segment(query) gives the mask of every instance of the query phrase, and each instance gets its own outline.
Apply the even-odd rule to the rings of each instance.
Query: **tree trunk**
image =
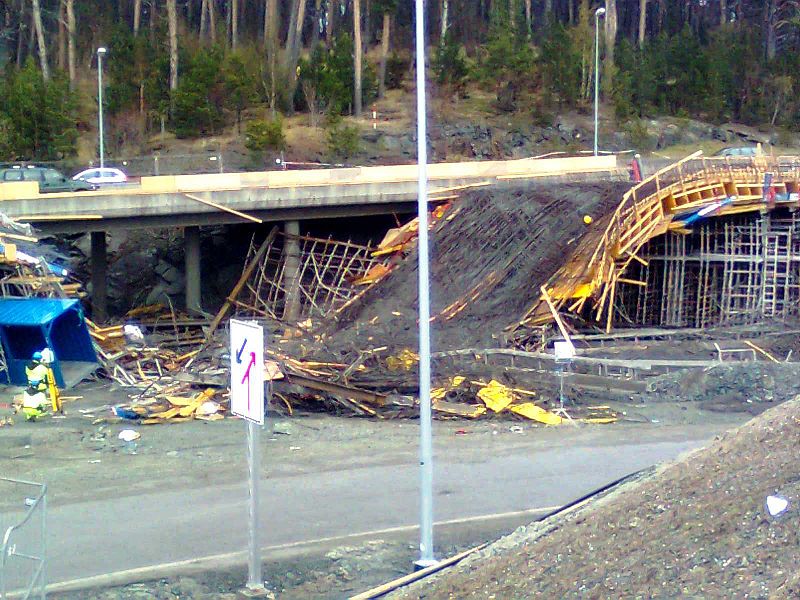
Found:
[[[720,26],[724,26],[727,22],[727,16],[728,11],[727,4],[727,0],[720,0],[719,5],[720,3]]]
[[[644,45],[646,37],[647,17],[647,4],[648,0],[639,0],[639,18],[638,41],[639,46],[641,49]]]
[[[449,17],[449,0],[441,0],[441,17],[440,40],[440,44],[444,44],[446,37],[448,29],[449,23],[448,21]]]
[[[149,23],[151,39],[155,34],[157,27],[157,0],[150,0],[150,16]]]
[[[18,29],[16,62],[18,69],[22,67],[24,60],[24,53],[25,31],[26,27],[25,24],[25,10],[26,4],[25,0],[20,0],[19,9],[19,18]]]
[[[43,79],[47,82],[50,78],[50,72],[47,57],[46,43],[41,15],[41,9],[39,0],[32,0],[32,13],[36,36],[38,44],[38,51]]]
[[[66,28],[65,5],[64,0],[59,1],[58,30],[58,45],[57,66],[62,71],[66,69]]]
[[[517,17],[517,5],[516,0],[508,0],[509,25],[511,31],[516,31]]]
[[[765,33],[766,55],[767,60],[772,60],[775,58],[777,49],[777,40],[775,22],[776,4],[776,0],[766,0],[765,5]]]
[[[378,94],[379,98],[384,97],[386,89],[386,70],[388,57],[390,46],[391,13],[383,13],[383,26],[381,44],[381,56],[379,66],[379,87]]]
[[[290,28],[287,34],[287,57],[286,70],[289,78],[288,99],[290,105],[294,97],[297,83],[297,66],[300,50],[302,43],[302,28],[305,16],[306,0],[294,0],[293,12],[290,18]]]
[[[610,92],[612,88],[615,64],[614,59],[615,44],[617,33],[618,25],[616,5],[616,0],[606,0],[605,29],[605,42],[604,79],[605,89]]]
[[[231,49],[235,51],[238,46],[238,30],[239,8],[239,4],[238,0],[231,0],[230,10],[231,36]]]
[[[177,29],[177,13],[176,0],[167,0],[166,2],[168,21],[169,51],[169,65],[170,69],[169,88],[172,93],[178,88],[178,52]]]
[[[553,10],[553,0],[545,0],[545,6],[544,10],[545,16],[545,22],[549,21],[552,16]]]
[[[531,0],[525,0],[524,3],[526,30],[527,34],[530,35],[532,30],[532,4]]]
[[[133,23],[133,30],[134,36],[138,35],[141,23],[141,0],[134,0]]]
[[[314,16],[312,34],[310,48],[314,49],[319,42],[320,37],[321,5],[321,0],[315,0],[314,11]]]
[[[353,16],[354,38],[355,45],[354,50],[354,115],[359,118],[362,113],[362,43],[361,20],[361,0],[353,0]]]
[[[267,53],[269,66],[269,81],[270,85],[269,94],[269,104],[273,118],[275,117],[277,108],[277,85],[276,81],[277,57],[279,45],[278,40],[279,19],[278,8],[278,0],[266,0],[265,9],[265,21],[264,25],[265,37],[265,49]]]
[[[575,5],[574,0],[567,0],[568,8],[568,15],[569,25],[574,25],[575,21]]]
[[[204,43],[206,39],[208,31],[208,22],[207,18],[208,4],[208,0],[201,0],[199,34],[199,42]]]
[[[77,82],[77,60],[76,43],[77,39],[76,22],[74,7],[74,0],[66,0],[67,37],[67,58],[70,89],[74,90]]]
[[[211,45],[216,44],[216,36],[217,34],[216,23],[215,0],[208,0],[208,29],[210,37]]]
[[[326,23],[326,36],[327,46],[330,47],[333,41],[335,34],[336,21],[338,17],[338,0],[328,0]]]

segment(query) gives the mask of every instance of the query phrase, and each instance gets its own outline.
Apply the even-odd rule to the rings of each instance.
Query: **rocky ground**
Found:
[[[398,598],[448,599],[455,598],[608,598],[613,597],[636,598],[796,598],[800,593],[798,535],[800,491],[796,453],[800,437],[800,398],[769,410],[738,429],[719,437],[712,445],[635,482],[626,485],[564,517],[525,528],[438,577],[394,595]],[[779,516],[770,516],[764,507],[767,495],[779,495],[789,501],[789,508]]]

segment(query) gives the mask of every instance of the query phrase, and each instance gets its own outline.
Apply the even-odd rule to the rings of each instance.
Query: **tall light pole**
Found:
[[[431,398],[430,393],[431,380],[430,365],[430,311],[427,168],[427,123],[425,61],[424,0],[416,0],[415,22],[417,119],[418,169],[418,273],[419,307],[419,364],[420,450],[420,559],[415,562],[416,568],[425,568],[436,564],[433,551],[433,504],[432,481],[433,475]]]
[[[595,12],[595,87],[594,110],[594,156],[598,156],[598,132],[599,110],[599,24],[599,20],[606,12],[605,7],[600,7]]]
[[[99,126],[99,154],[100,168],[104,168],[104,129],[103,106],[102,60],[107,51],[106,47],[100,47],[97,49],[98,67],[98,98],[99,114],[98,118]]]

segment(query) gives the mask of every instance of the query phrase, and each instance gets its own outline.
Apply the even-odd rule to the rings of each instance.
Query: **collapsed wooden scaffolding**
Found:
[[[374,257],[372,247],[351,242],[289,234],[274,231],[259,249],[252,241],[245,262],[245,280],[235,297],[229,298],[239,314],[268,318],[280,321],[289,320],[299,322],[309,319],[324,319],[360,294],[369,280],[367,276],[377,265],[385,265],[387,257]]]
[[[546,300],[551,300],[554,309],[597,323],[610,332],[615,317],[632,321],[622,297],[624,287],[648,288],[648,282],[628,267],[635,263],[639,270],[650,265],[640,251],[651,240],[670,232],[677,232],[667,243],[666,282],[660,280],[673,299],[681,298],[686,263],[679,259],[684,243],[679,237],[693,232],[685,227],[685,217],[704,209],[710,210],[710,216],[734,215],[775,208],[764,204],[764,179],[767,172],[772,174],[771,187],[783,208],[797,208],[800,188],[800,157],[706,158],[698,152],[654,174],[626,192],[617,208],[610,214],[596,222],[561,268],[550,278],[541,297],[512,329],[512,337],[519,343],[541,338],[540,327],[553,321],[553,311]],[[760,289],[757,307],[754,299],[756,262],[735,258],[742,253],[755,252],[755,248],[747,248],[757,237],[756,232],[748,232],[740,227],[724,229],[722,242],[730,261],[720,292],[730,307],[721,313],[726,320],[736,314],[759,315],[758,306],[764,306],[764,315],[769,315],[780,302],[778,296],[770,296],[771,287]],[[779,264],[784,262],[787,233],[775,230],[763,253],[769,257],[777,275],[786,272]],[[668,297],[661,306],[663,323],[681,321],[682,305]],[[712,294],[704,294],[698,310],[708,312]],[[776,279],[775,295],[784,290],[785,277]],[[712,270],[702,274],[711,284]],[[701,317],[700,321],[711,321],[712,317]]]

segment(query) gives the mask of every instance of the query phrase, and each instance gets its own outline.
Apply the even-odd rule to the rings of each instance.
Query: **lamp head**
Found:
[[[107,49],[104,47],[100,47],[98,48],[97,49],[97,54],[103,56],[101,55],[105,55],[107,53]]]
[[[596,18],[599,18],[605,15],[606,11],[605,7],[600,7],[595,11]]]

